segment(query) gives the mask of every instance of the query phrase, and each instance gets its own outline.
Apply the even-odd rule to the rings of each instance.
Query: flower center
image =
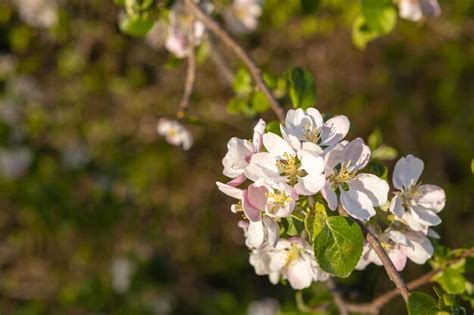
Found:
[[[285,152],[283,159],[278,160],[276,164],[280,175],[286,177],[288,185],[294,186],[298,181],[298,177],[303,177],[307,175],[306,171],[300,168],[301,167],[301,163],[295,155],[291,155]]]
[[[279,208],[283,208],[287,206],[291,201],[291,197],[286,193],[282,191],[278,191],[270,192],[267,195],[267,196],[269,204],[272,204],[269,210],[270,212],[274,214]]]
[[[287,260],[286,265],[290,264],[293,261],[299,258],[301,250],[300,246],[293,244],[292,245],[288,252]]]
[[[177,136],[177,132],[176,129],[172,128],[170,128],[166,133],[167,137],[172,138],[176,137]]]
[[[344,184],[351,179],[356,175],[356,171],[349,171],[348,168],[350,165],[350,160],[345,166],[341,165],[339,169],[335,169],[335,170],[328,178],[331,183],[334,190],[339,186],[343,184]]]
[[[307,124],[304,126],[305,140],[310,142],[317,143],[320,139],[317,128],[313,128],[308,124]]]

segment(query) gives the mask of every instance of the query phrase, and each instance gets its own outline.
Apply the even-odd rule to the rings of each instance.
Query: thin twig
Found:
[[[354,303],[347,303],[345,304],[348,310],[352,312],[374,314],[378,314],[383,306],[389,302],[396,297],[400,295],[400,291],[396,288],[381,295],[368,303],[362,303],[358,304]],[[437,275],[443,271],[443,268],[436,268],[425,274],[411,281],[406,286],[411,290],[415,289],[423,285],[433,282],[433,278]],[[471,249],[466,250],[463,254],[452,261],[448,262],[447,266],[453,265],[457,263],[461,260],[474,255],[474,248],[469,248]]]
[[[266,97],[268,100],[272,109],[275,113],[280,121],[284,122],[284,112],[278,103],[278,102],[263,79],[261,69],[256,64],[250,55],[234,40],[230,34],[204,12],[200,8],[193,0],[184,0],[190,12],[205,25],[206,29],[214,34],[218,38],[242,61],[249,71],[257,86]]]
[[[209,47],[210,57],[216,66],[216,67],[226,82],[227,86],[232,86],[234,79],[234,75],[231,69],[230,69],[216,44],[215,44],[211,38],[209,38],[208,43],[209,43]]]
[[[178,118],[183,118],[188,110],[190,98],[192,94],[195,82],[196,74],[196,63],[195,56],[194,47],[190,39],[191,47],[189,53],[187,57],[187,64],[188,62],[187,71],[185,85],[184,90],[179,106],[179,110],[177,114]]]
[[[349,313],[343,298],[337,288],[337,284],[335,283],[334,279],[330,277],[326,282],[326,284],[329,289],[332,293],[334,301],[335,304],[339,311],[339,315],[348,315]]]
[[[366,236],[366,240],[369,244],[374,250],[381,261],[390,279],[396,286],[406,303],[407,302],[410,294],[410,292],[405,282],[399,273],[396,269],[393,263],[381,245],[377,237],[360,221],[356,219],[352,218],[359,225]],[[339,213],[344,216],[348,216],[346,212],[342,207],[339,207]]]

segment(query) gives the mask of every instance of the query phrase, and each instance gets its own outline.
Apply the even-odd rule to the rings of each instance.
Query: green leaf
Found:
[[[370,156],[374,159],[383,160],[393,160],[398,156],[398,152],[392,147],[387,146],[383,144],[376,149],[372,151],[372,155]]]
[[[253,91],[252,80],[250,75],[246,69],[242,68],[241,68],[237,71],[232,87],[233,85],[234,92],[240,95],[248,95]]]
[[[308,234],[309,240],[313,241],[316,236],[322,231],[324,226],[327,219],[327,215],[326,210],[324,204],[318,202],[308,213],[305,219],[305,228]]]
[[[278,120],[274,120],[267,123],[266,127],[266,131],[269,132],[276,133],[274,134],[280,135],[280,122]]]
[[[443,271],[440,275],[436,276],[435,280],[443,289],[445,291],[450,294],[460,294],[464,293],[466,286],[466,280],[464,276],[464,260],[461,264],[447,268]]]
[[[408,300],[407,306],[408,314],[411,315],[436,315],[439,310],[438,302],[433,298],[425,293],[417,292],[412,292]]]
[[[370,41],[378,37],[378,33],[370,29],[363,15],[359,14],[356,17],[353,23],[352,30],[352,40],[355,46],[360,49],[364,49],[369,41]]]
[[[368,139],[368,144],[370,148],[370,149],[374,150],[379,147],[382,143],[383,140],[383,136],[381,131],[379,128],[375,128],[369,136]]]
[[[302,222],[295,220],[291,217],[287,217],[282,220],[282,224],[288,236],[294,236],[299,235],[299,234],[304,228]]]
[[[363,236],[360,228],[357,223],[341,216],[334,216],[327,219],[321,232],[314,238],[314,250],[316,258],[321,268],[325,271],[339,277],[348,277],[356,266],[361,256],[363,247]]]
[[[121,19],[119,26],[122,32],[128,35],[138,37],[145,36],[152,27],[155,22],[153,18],[147,15],[133,15],[129,16],[125,14]]]
[[[396,25],[397,17],[397,12],[393,5],[390,2],[382,0],[362,0],[362,14],[370,29],[375,32],[379,34],[386,34],[392,31]]]
[[[308,71],[298,67],[291,70],[288,78],[289,88],[290,97],[294,108],[301,108],[305,109],[312,106],[316,105],[315,81],[312,74]]]
[[[258,113],[261,113],[266,111],[269,109],[270,105],[265,95],[261,92],[257,92],[253,94],[251,101],[252,108]]]
[[[388,170],[388,168],[383,164],[378,161],[374,160],[376,161],[370,161],[367,167],[367,171],[370,173],[375,175],[383,179],[387,180]]]
[[[471,171],[473,175],[474,173],[474,159],[472,159],[471,162]]]

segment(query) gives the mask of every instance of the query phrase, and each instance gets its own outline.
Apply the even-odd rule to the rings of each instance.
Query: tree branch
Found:
[[[373,300],[369,303],[363,303],[359,304],[351,303],[346,303],[345,305],[350,312],[365,313],[374,314],[378,314],[383,306],[399,295],[400,295],[400,291],[398,289],[394,289],[383,294]],[[436,268],[425,274],[411,281],[406,286],[411,290],[415,289],[423,285],[433,282],[433,277],[434,277],[443,271],[443,268]],[[461,260],[469,257],[474,256],[474,247],[465,251],[461,256],[454,259],[447,264],[448,267],[457,263]]]
[[[410,294],[410,292],[405,282],[397,270],[387,254],[381,245],[377,237],[360,221],[356,219],[352,218],[360,227],[366,236],[366,240],[369,244],[374,250],[381,261],[390,279],[396,286],[406,303],[407,302]],[[348,216],[346,212],[342,207],[339,207],[339,213],[344,216]]]
[[[186,79],[184,91],[179,105],[179,110],[177,114],[178,118],[183,118],[188,110],[190,98],[192,94],[195,82],[196,74],[196,64],[194,48],[195,47],[191,47],[188,54],[187,59],[188,64],[187,69]]]
[[[339,315],[347,315],[350,313],[349,312],[342,296],[337,288],[337,284],[335,283],[334,279],[330,277],[326,282],[326,284],[329,289],[332,293],[334,301],[335,304],[339,311]]]
[[[189,11],[199,20],[205,25],[206,29],[214,34],[218,38],[242,61],[249,71],[257,86],[266,97],[268,100],[272,109],[275,113],[280,121],[284,122],[284,111],[280,106],[267,85],[263,79],[261,69],[256,64],[250,55],[234,40],[230,34],[204,12],[200,8],[193,0],[184,0]]]

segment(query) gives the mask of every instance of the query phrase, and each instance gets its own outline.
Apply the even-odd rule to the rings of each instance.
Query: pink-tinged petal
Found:
[[[283,158],[286,155],[284,154],[295,155],[295,152],[291,146],[284,139],[277,135],[273,133],[267,133],[263,135],[263,142],[264,146],[273,157],[279,159]]]
[[[397,270],[398,271],[402,271],[404,268],[406,264],[407,259],[407,255],[405,251],[405,248],[401,247],[396,247],[393,249],[388,251],[387,254]]]
[[[246,246],[250,248],[257,248],[261,247],[264,242],[265,236],[263,225],[264,224],[260,221],[256,221],[258,222],[249,222],[248,228],[247,231]]]
[[[404,207],[403,209],[403,204],[400,196],[398,195],[400,194],[395,194],[391,201],[389,211],[396,215],[399,219],[401,219],[405,211]]]
[[[313,126],[314,128],[319,129],[323,126],[323,120],[322,116],[318,110],[314,108],[311,107],[306,110],[307,115],[311,117],[312,120],[314,125]]]
[[[262,186],[258,186],[254,184],[253,184],[248,187],[247,192],[248,200],[249,198],[249,203],[255,208],[260,209],[264,209],[265,206],[267,202],[267,196],[268,190],[266,187]]]
[[[255,150],[254,152],[258,152],[261,151],[263,145],[262,138],[263,135],[265,131],[266,126],[266,122],[262,119],[260,119],[254,128],[253,141],[253,143]]]
[[[268,241],[268,242],[271,246],[276,247],[277,244],[279,239],[279,225],[273,220],[269,217],[267,216],[263,216],[262,220],[265,236],[265,237]]]
[[[428,238],[420,232],[407,232],[407,236],[411,242],[411,246],[406,247],[405,250],[409,259],[417,264],[423,264],[433,255],[434,249]]]
[[[332,184],[328,181],[326,181],[326,182],[322,190],[321,189],[321,194],[328,204],[328,206],[332,211],[336,210],[338,206],[338,202],[337,195],[332,188]]]
[[[233,198],[241,200],[242,198],[243,200],[243,190],[232,186],[230,185],[219,182],[216,182],[216,186],[217,185],[219,190],[225,194]]]
[[[242,174],[228,182],[227,181],[227,185],[231,186],[236,187],[240,185],[246,181],[246,178],[244,174]]]
[[[250,141],[237,138],[233,136],[229,141],[227,145],[228,151],[222,161],[224,168],[223,172],[226,177],[234,178],[242,174],[243,174],[245,168],[248,164],[249,160],[253,153],[254,149],[253,145]]]
[[[388,183],[384,180],[372,174],[364,173],[358,175],[350,181],[350,185],[355,189],[367,195],[372,202],[373,206],[378,206],[382,205],[386,203],[389,189]]]
[[[410,154],[405,157],[400,158],[397,162],[394,169],[393,178],[393,183],[395,188],[399,190],[405,189],[410,187],[417,183],[422,173],[424,168],[424,164],[422,160]]]
[[[421,196],[416,198],[416,202],[426,208],[436,213],[440,212],[444,207],[446,202],[446,198],[445,191],[441,187],[434,185],[425,184],[420,186],[416,193]]]
[[[243,210],[248,219],[253,222],[260,221],[260,209],[254,207],[250,202],[247,189],[245,190],[243,194],[243,198],[242,202]]]
[[[370,158],[371,154],[370,148],[364,144],[364,141],[360,138],[356,138],[344,147],[342,158],[342,162],[344,166],[346,166],[349,171],[358,170],[364,168],[367,164]]]
[[[428,226],[434,226],[439,225],[442,221],[440,217],[433,212],[421,206],[412,206],[412,210],[411,211],[413,216],[417,218],[421,224]]]
[[[335,144],[340,141],[346,136],[348,132],[350,127],[350,123],[348,118],[344,115],[340,115],[330,119],[324,123],[323,128],[322,126],[320,137],[321,135],[321,145],[331,145]]]
[[[345,191],[341,189],[340,199],[341,203],[350,216],[365,221],[375,215],[375,210],[372,203],[370,199],[366,194],[354,189],[349,185],[349,191]]]
[[[298,258],[291,262],[290,263],[287,268],[287,274],[286,274],[288,281],[293,289],[297,290],[301,290],[309,287],[313,280],[313,275],[311,267],[308,261]]]

